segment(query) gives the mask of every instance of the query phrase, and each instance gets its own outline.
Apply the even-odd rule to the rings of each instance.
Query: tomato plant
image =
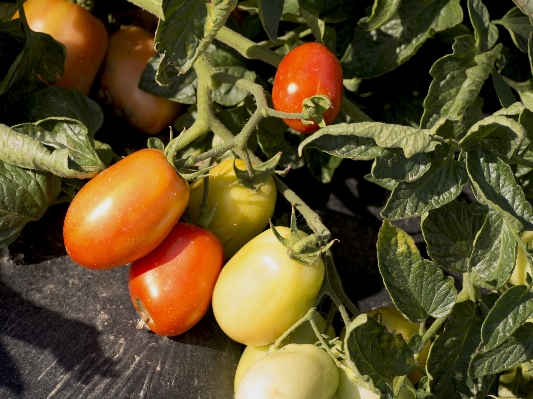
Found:
[[[130,125],[147,134],[156,134],[173,123],[181,109],[181,104],[143,91],[138,86],[141,75],[149,59],[155,55],[153,34],[142,28],[134,26],[128,26],[121,29],[109,37],[109,45],[100,76],[100,85],[99,96],[103,97],[105,102],[113,108],[116,114],[123,117]]]
[[[217,207],[208,227],[220,240],[224,247],[226,259],[230,258],[246,243],[263,231],[273,214],[277,195],[275,183],[271,177],[256,190],[237,184],[237,179],[233,167],[234,160],[225,160],[209,171],[209,194],[207,204],[209,208]],[[188,210],[191,217],[195,220],[199,217],[204,187],[203,179],[191,184],[191,189]],[[235,159],[235,166],[242,170],[245,166],[244,161]]]
[[[323,44],[312,42],[301,45],[293,49],[283,58],[276,72],[272,90],[272,98],[275,109],[284,112],[302,112],[302,103],[304,99],[317,95],[326,95],[331,101],[332,107],[323,113],[323,117],[326,124],[330,124],[336,117],[340,109],[342,96],[343,80],[343,73],[341,65],[335,55]],[[297,119],[283,119],[290,127],[302,133],[311,133],[318,129],[316,122],[308,125]]]
[[[119,161],[90,180],[78,193],[70,205],[65,217],[63,233],[66,250],[72,259],[80,265],[94,269],[107,269],[126,264],[143,257],[158,246],[169,233],[184,211],[189,197],[189,185],[176,172],[166,159],[162,151],[154,149],[145,149],[136,152]]]
[[[243,344],[257,346],[264,345],[272,342],[280,336],[309,310],[321,286],[325,271],[323,262],[320,258],[315,265],[307,265],[299,261],[291,259],[287,256],[287,250],[277,239],[270,228],[248,242],[229,260],[219,276],[213,295],[213,308],[216,320],[224,332],[233,339]],[[281,236],[289,236],[289,228],[277,227]]]
[[[330,399],[336,390],[339,382],[339,373],[337,367],[331,358],[325,351],[314,345],[308,344],[289,344],[273,354],[262,358],[255,362],[244,374],[237,388],[235,399],[272,399],[282,397],[294,399]]]
[[[515,267],[511,276],[509,279],[509,283],[516,285],[526,284],[526,276],[528,273],[531,274],[531,269],[530,267],[523,249],[518,245],[517,252],[517,256],[516,260]],[[533,241],[533,231],[527,231],[522,234],[522,240],[529,249]]]
[[[418,334],[420,330],[420,325],[417,323],[412,323],[408,320],[399,312],[397,308],[390,306],[392,307],[381,307],[373,310],[367,313],[377,318],[378,311],[381,315],[380,322],[386,327],[389,332],[395,332],[395,334],[401,334],[406,341],[414,334]],[[419,364],[423,369],[425,367],[431,343],[428,341],[420,353],[418,360]],[[418,383],[423,374],[414,368],[408,375],[409,380],[414,384]]]
[[[34,31],[46,33],[64,45],[66,49],[65,70],[63,75],[54,83],[59,86],[74,89],[84,94],[88,94],[106,53],[108,42],[108,36],[107,31],[103,23],[82,7],[66,0],[29,0],[24,3],[24,9],[29,26]],[[12,18],[19,18],[18,10]]]
[[[234,384],[234,391],[236,392],[239,383],[243,375],[250,367],[254,363],[261,358],[267,355],[270,345],[264,345],[262,346],[247,346],[244,350],[241,356],[235,373]],[[282,343],[283,346],[290,344],[313,344],[318,341],[315,333],[309,322],[306,322],[295,329]],[[318,312],[313,312],[313,318],[321,332],[327,320]],[[326,334],[329,338],[335,338],[335,331],[331,325],[330,325]]]
[[[142,258],[135,261],[131,264],[128,280],[129,289],[133,305],[149,328],[155,333],[166,336],[175,336],[188,330],[196,324],[205,314],[210,304],[214,286],[224,261],[222,245],[214,235],[205,229],[186,223],[179,222],[172,230],[159,246]]]

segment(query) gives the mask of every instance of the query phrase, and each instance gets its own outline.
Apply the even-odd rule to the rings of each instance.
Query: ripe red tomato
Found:
[[[65,218],[63,233],[66,250],[72,259],[80,265],[94,269],[107,269],[126,264],[143,257],[158,246],[168,234],[181,216],[187,205],[189,196],[189,186],[167,161],[162,151],[154,149],[144,149],[128,156],[97,175],[80,190],[70,205]]]
[[[110,36],[108,50],[100,78],[100,87],[99,96],[103,97],[106,103],[113,107],[116,114],[122,117],[133,127],[147,134],[156,134],[173,123],[181,109],[182,105],[165,98],[159,97],[141,90],[138,86],[142,73],[151,57],[155,56],[154,39],[153,34],[139,27],[129,26],[122,29]]]
[[[343,72],[340,63],[334,54],[324,45],[314,42],[310,42],[299,46],[290,51],[282,60],[277,70],[273,85],[272,95],[274,107],[277,111],[297,113],[302,111],[302,103],[304,99],[317,95],[325,95],[332,101],[332,107],[326,111],[323,115],[326,124],[330,124],[336,117],[340,109],[342,96],[343,78]],[[298,119],[283,119],[290,127],[302,133],[310,133],[316,131],[320,127],[316,123],[308,125],[304,124]]]
[[[49,34],[56,40],[65,45],[67,54],[65,62],[65,72],[55,84],[59,86],[74,89],[84,94],[88,94],[105,55],[108,43],[108,36],[107,31],[103,23],[82,7],[66,0],[29,0],[24,3],[24,8],[28,24],[32,30]],[[12,18],[19,18],[18,10]]]
[[[149,328],[155,333],[166,336],[174,336],[185,332],[195,325],[205,314],[210,304],[214,287],[224,261],[223,247],[215,235],[200,227],[186,223],[178,223],[160,245],[146,256],[132,263],[129,274],[129,289],[133,305],[146,322]]]

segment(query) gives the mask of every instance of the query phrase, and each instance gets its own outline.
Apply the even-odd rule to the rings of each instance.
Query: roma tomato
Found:
[[[208,227],[220,240],[224,247],[226,259],[230,258],[246,243],[263,231],[273,214],[276,200],[276,185],[271,177],[256,191],[236,183],[237,179],[233,167],[233,160],[225,160],[211,170],[209,176],[209,188],[208,205],[210,209],[216,205],[216,210]],[[191,192],[188,207],[189,214],[195,221],[198,217],[204,188],[203,179],[191,184]],[[245,169],[244,161],[236,159],[235,164],[241,170]]]
[[[395,331],[396,334],[400,333],[406,341],[414,334],[418,334],[420,326],[418,323],[412,323],[408,320],[404,318],[400,311],[394,307],[380,307],[382,308],[375,309],[366,313],[377,318],[378,310],[381,314],[381,323],[386,327],[389,332]],[[420,353],[418,358],[418,362],[424,369],[427,359],[431,343],[429,340]],[[418,383],[422,376],[421,372],[415,369],[413,369],[408,375],[409,380],[414,384]]]
[[[186,223],[178,223],[160,245],[147,255],[135,261],[131,265],[129,273],[129,289],[133,305],[150,329],[157,334],[167,336],[174,336],[185,332],[195,325],[205,314],[210,304],[214,286],[224,261],[223,249],[219,240],[210,232],[197,226]]]
[[[325,95],[332,101],[332,107],[323,114],[325,123],[330,124],[336,118],[341,106],[343,79],[343,72],[340,63],[334,54],[324,45],[314,42],[310,42],[301,45],[290,51],[282,60],[275,75],[272,92],[273,105],[276,110],[284,112],[298,113],[302,111],[302,103],[304,99],[317,95]],[[310,133],[318,130],[319,126],[315,123],[307,125],[302,123],[299,119],[284,119],[285,123],[295,130],[302,133]]]
[[[88,94],[105,55],[108,43],[108,36],[107,31],[103,23],[82,7],[66,0],[29,0],[24,3],[24,8],[28,24],[32,30],[49,34],[56,40],[64,45],[66,49],[65,72],[55,84],[59,86],[74,89],[84,94]],[[12,18],[19,18],[18,10]]]
[[[302,399],[330,399],[334,394],[339,384],[339,374],[337,366],[328,354],[317,346],[309,344],[289,344],[274,354],[263,357],[253,364],[242,377],[236,392],[235,399],[272,399],[279,398]]]
[[[323,281],[325,268],[321,258],[316,264],[308,265],[288,257],[287,250],[275,237],[272,229],[268,229],[247,243],[229,260],[218,278],[213,295],[213,308],[216,320],[224,332],[231,338],[246,345],[260,346],[270,343],[279,337],[310,309]],[[278,232],[286,238],[291,230],[285,227],[277,227]],[[306,235],[301,232],[302,238]]]
[[[364,388],[358,386],[349,380],[348,376],[343,369],[339,369],[339,382],[336,394],[334,398],[337,399],[380,399],[380,395]],[[404,386],[400,391],[398,399],[414,399],[415,395]],[[411,383],[409,379],[405,379],[405,383],[412,388],[414,388],[413,384]],[[397,376],[393,381],[393,386],[395,387],[399,378]],[[342,364],[347,365],[346,361],[341,361]]]
[[[509,279],[509,283],[516,285],[522,285],[526,284],[526,277],[527,273],[531,274],[531,270],[528,263],[526,256],[522,248],[518,247],[517,251],[517,255],[515,267],[513,273]],[[525,231],[522,235],[522,240],[526,245],[529,249],[532,245],[533,239],[533,231]]]
[[[264,345],[262,346],[247,346],[244,350],[239,361],[236,371],[234,381],[234,391],[236,392],[239,383],[243,375],[250,367],[254,363],[261,358],[267,355],[270,345]],[[318,341],[314,331],[309,323],[306,322],[291,333],[283,342],[283,346],[290,344],[313,344]],[[313,318],[317,325],[317,326],[321,332],[326,322],[326,321],[320,313],[315,312]],[[335,331],[331,325],[330,325],[326,335],[332,338],[335,338]]]
[[[138,86],[142,73],[149,59],[156,54],[154,46],[154,37],[152,33],[139,27],[129,26],[122,29],[110,36],[108,50],[100,77],[100,87],[99,96],[103,98],[105,102],[113,108],[116,114],[124,118],[126,122],[135,128],[147,134],[156,134],[173,123],[181,109],[181,104],[162,98],[141,90]]]
[[[187,182],[180,177],[166,159],[162,151],[154,149],[144,149],[131,154],[94,177],[78,193],[70,205],[65,218],[63,233],[66,250],[72,259],[80,265],[94,269],[107,269],[126,264],[143,257],[158,246],[173,228],[185,209],[189,196],[189,187]]]

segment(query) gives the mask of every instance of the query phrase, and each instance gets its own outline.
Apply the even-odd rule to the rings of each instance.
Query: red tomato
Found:
[[[179,219],[186,207],[189,197],[189,186],[167,161],[162,151],[154,149],[144,149],[128,156],[97,175],[82,188],[71,203],[66,215],[64,225],[64,241],[67,252],[74,261],[83,266],[94,269],[107,269],[126,264],[143,257],[158,246],[165,238]]]
[[[138,86],[142,73],[151,57],[156,54],[154,46],[154,37],[152,33],[139,27],[129,26],[121,29],[110,37],[108,51],[100,78],[100,89],[99,96],[103,97],[106,103],[113,107],[116,114],[122,117],[135,128],[147,134],[156,134],[173,123],[181,109],[181,104],[143,91]]]
[[[309,42],[295,48],[284,57],[279,66],[274,79],[272,94],[274,108],[279,111],[284,112],[298,113],[302,111],[302,103],[304,99],[317,95],[325,95],[332,101],[332,107],[323,114],[326,124],[330,124],[336,117],[340,109],[342,96],[343,78],[343,72],[340,63],[334,54],[324,45],[314,42]],[[298,119],[283,119],[290,127],[302,133],[310,133],[316,131],[319,127],[316,123],[308,125],[304,124]]]
[[[108,43],[108,36],[107,31],[103,23],[82,7],[66,0],[29,0],[24,3],[24,8],[28,24],[32,30],[49,34],[56,40],[65,45],[67,54],[65,62],[65,74],[55,83],[59,86],[74,89],[84,94],[88,94],[105,55]],[[18,10],[12,18],[19,18]]]
[[[210,304],[214,286],[223,264],[224,256],[222,245],[215,235],[205,229],[186,223],[178,223],[160,245],[146,256],[132,263],[129,275],[129,289],[133,305],[146,322],[149,328],[155,333],[166,336],[174,336],[185,332],[195,325],[205,314]]]

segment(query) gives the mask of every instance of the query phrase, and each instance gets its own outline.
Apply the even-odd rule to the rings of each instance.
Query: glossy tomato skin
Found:
[[[155,55],[154,40],[153,34],[142,28],[134,26],[123,27],[109,38],[108,50],[100,76],[100,85],[99,96],[103,98],[107,104],[113,108],[116,114],[124,118],[126,122],[135,128],[147,134],[155,134],[172,124],[180,112],[182,105],[165,98],[159,97],[144,91],[138,87],[142,73],[149,59]]]
[[[323,281],[325,269],[321,258],[313,265],[307,265],[287,257],[287,250],[276,238],[270,228],[244,245],[226,264],[217,281],[213,295],[213,308],[215,317],[222,330],[232,339],[246,345],[260,346],[270,343],[279,337],[310,309]],[[278,227],[278,232],[286,238],[291,230],[285,227]]]
[[[274,399],[279,398],[302,399],[331,399],[339,384],[339,374],[338,369],[331,357],[323,350],[317,346],[309,344],[289,344],[274,354],[263,357],[254,363],[243,376],[237,388],[235,399]]]
[[[55,84],[59,86],[74,89],[86,95],[88,94],[106,53],[108,42],[108,36],[107,31],[103,23],[82,7],[66,0],[29,0],[24,3],[25,14],[29,25],[32,30],[49,34],[57,41],[65,45],[66,51],[65,69],[64,73]],[[12,18],[19,18],[18,10]]]
[[[233,167],[234,159],[229,159],[222,162],[209,171],[209,185],[208,208],[213,208],[216,204],[216,210],[208,227],[221,241],[225,249],[226,259],[230,259],[241,247],[264,230],[273,214],[277,195],[275,183],[271,177],[256,191],[239,184],[235,184],[237,180]],[[188,211],[193,220],[197,220],[202,200],[204,184],[202,179],[191,185],[191,192],[188,207]],[[236,167],[244,171],[245,165],[243,160],[235,160]]]
[[[216,236],[207,230],[191,224],[179,222],[160,245],[147,255],[131,264],[129,275],[129,289],[133,305],[140,314],[147,319],[147,325],[155,333],[165,336],[173,336],[181,334],[193,327],[205,314],[210,304],[215,283],[224,262],[223,248]]]
[[[274,108],[279,111],[297,113],[302,112],[302,103],[304,99],[317,95],[325,95],[332,101],[332,107],[323,114],[325,123],[330,124],[336,117],[341,107],[343,80],[343,72],[340,63],[334,54],[324,45],[314,42],[310,42],[301,45],[290,51],[282,60],[275,75],[272,93]],[[302,133],[310,133],[318,130],[319,126],[315,123],[308,125],[304,124],[298,119],[284,119],[285,123],[295,130]]]
[[[94,269],[107,269],[127,264],[144,256],[157,247],[169,233],[184,211],[189,197],[189,187],[187,182],[180,177],[166,159],[162,151],[155,149],[144,149],[131,154],[94,177],[81,189],[72,202],[66,214],[63,231],[65,247],[71,258],[80,265]]]

